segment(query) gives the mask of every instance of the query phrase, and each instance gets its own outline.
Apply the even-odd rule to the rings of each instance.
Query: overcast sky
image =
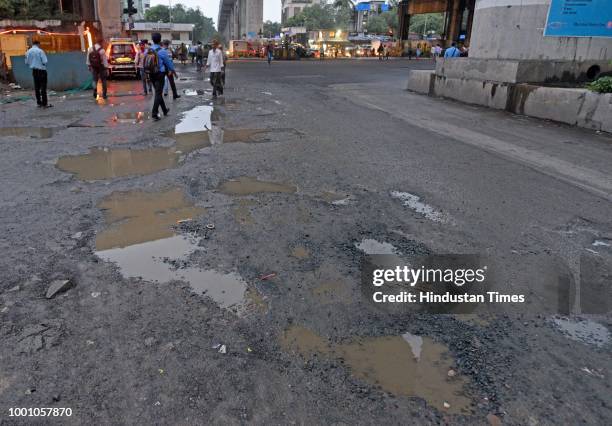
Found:
[[[205,16],[212,17],[216,25],[218,16],[219,0],[171,0],[171,4],[181,3],[192,8],[200,7]],[[280,22],[281,12],[281,0],[263,0],[264,4],[264,20],[268,20]],[[152,6],[160,4],[169,5],[169,0],[151,0],[151,4]]]

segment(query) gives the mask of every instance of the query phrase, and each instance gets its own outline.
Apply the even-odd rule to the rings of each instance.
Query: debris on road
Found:
[[[75,282],[71,279],[65,280],[56,280],[51,283],[46,293],[46,299],[52,299],[57,295],[61,293],[65,292],[75,286]]]

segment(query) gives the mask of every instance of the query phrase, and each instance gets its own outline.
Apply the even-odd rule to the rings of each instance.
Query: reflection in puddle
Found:
[[[131,123],[133,124],[142,123],[149,118],[149,113],[141,112],[125,112],[117,113],[113,116],[112,121],[120,123]]]
[[[194,206],[185,196],[181,189],[172,189],[167,191],[154,193],[142,191],[116,192],[105,198],[98,206],[104,211],[105,222],[110,226],[96,236],[96,250],[102,250],[127,246],[170,237],[174,235],[171,226],[175,225],[179,220],[193,218],[203,214],[206,210]]]
[[[227,181],[220,185],[219,190],[223,193],[229,195],[247,195],[265,192],[276,193],[294,193],[298,190],[294,185],[260,181],[252,177],[239,177],[239,178]]]
[[[93,148],[88,154],[60,157],[56,166],[63,171],[75,174],[79,180],[95,180],[136,175],[142,175],[151,174],[163,170],[177,167],[181,156],[211,145],[206,132],[191,132],[173,136],[177,143],[171,147],[159,147],[144,149],[103,149]]]
[[[401,201],[403,205],[433,221],[438,222],[445,222],[448,220],[442,212],[438,211],[428,204],[422,202],[419,196],[406,192],[392,191],[390,194],[392,198],[395,198]]]
[[[53,128],[37,127],[4,127],[0,129],[0,136],[7,136],[24,137],[37,138],[44,139],[51,138],[53,134]]]
[[[611,339],[611,333],[605,326],[591,320],[585,319],[553,318],[554,325],[568,337],[573,340],[601,347],[607,345]]]
[[[211,117],[213,110],[213,106],[203,105],[194,107],[193,109],[184,112],[182,117],[178,124],[175,127],[175,134],[202,131],[211,129],[212,126],[211,121]]]
[[[184,260],[198,248],[197,242],[181,235],[176,235],[171,227],[181,220],[189,219],[201,214],[205,211],[192,205],[180,190],[174,189],[154,194],[140,191],[113,193],[98,205],[105,210],[105,218],[108,228],[100,233],[96,239],[96,254],[103,260],[116,263],[124,277],[138,277],[148,281],[163,283],[173,281],[183,281],[188,283],[194,292],[206,295],[225,308],[240,304],[245,298],[246,282],[236,273],[222,273],[212,270],[204,270],[190,266],[184,266]],[[177,268],[173,265],[182,265]],[[172,259],[179,262],[168,261]]]
[[[292,252],[292,256],[298,259],[306,259],[310,257],[310,251],[306,248],[302,246],[297,246],[293,248]]]
[[[355,244],[356,248],[360,250],[369,255],[382,254],[397,254],[397,250],[392,244],[385,242],[380,242],[374,239],[364,239],[360,242]]]
[[[346,344],[332,345],[309,329],[299,326],[292,326],[282,334],[280,341],[281,347],[287,352],[294,353],[306,358],[318,355],[343,359],[354,376],[393,394],[423,398],[430,405],[442,411],[466,414],[470,412],[471,400],[463,393],[463,388],[467,383],[467,379],[459,374],[449,375],[449,370],[453,369],[453,363],[446,347],[427,337],[422,337],[418,349],[419,357],[415,356],[415,344],[409,344],[404,336],[359,337]]]

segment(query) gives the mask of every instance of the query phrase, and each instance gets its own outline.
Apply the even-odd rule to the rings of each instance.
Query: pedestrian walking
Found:
[[[437,44],[432,50],[433,50],[433,54],[434,58],[435,59],[441,56],[442,50],[442,49],[440,45],[441,44]]]
[[[444,53],[444,59],[449,58],[460,57],[461,55],[461,51],[456,47],[456,43],[452,41],[451,47],[446,49]]]
[[[182,65],[186,65],[187,61],[187,54],[188,52],[185,43],[181,43],[179,50],[179,58]]]
[[[34,83],[35,95],[38,107],[48,108],[53,106],[48,103],[46,87],[47,89],[47,66],[48,60],[44,51],[40,47],[40,43],[38,40],[34,40],[31,48],[26,52],[25,63],[32,71]]]
[[[271,62],[273,58],[274,49],[274,45],[270,42],[269,42],[266,48],[267,61],[269,66],[271,65]]]
[[[385,60],[389,60],[390,52],[390,48],[387,46],[385,49]]]
[[[97,92],[98,82],[101,81],[102,87],[102,98],[107,100],[107,79],[109,66],[107,57],[102,45],[104,41],[100,40],[93,46],[89,49],[86,61],[88,68],[92,74],[93,83],[93,95],[94,99],[97,99]]]
[[[163,113],[166,117],[170,111],[165,104],[162,93],[165,79],[167,72],[174,72],[174,65],[168,56],[168,52],[160,47],[161,39],[161,33],[153,33],[152,38],[153,44],[148,50],[144,65],[145,71],[149,76],[154,88],[155,94],[152,112],[152,118],[156,121],[160,121],[159,112],[160,106]]]
[[[219,43],[217,40],[213,40],[212,47],[208,54],[207,62],[206,63],[206,67],[210,69],[210,82],[213,88],[213,92],[212,95],[213,99],[216,99],[218,95],[223,95],[223,86],[221,76],[222,69],[223,63],[223,54],[219,48]]]
[[[164,81],[164,86],[163,88],[164,96],[168,96],[168,85],[172,89],[173,97],[174,101],[175,100],[181,97],[178,95],[175,82],[176,73],[174,69],[171,71],[167,69],[166,75]],[[164,40],[162,44],[163,45],[163,49],[167,51],[171,62],[172,60],[172,51],[170,45],[171,44],[169,40]]]
[[[325,55],[325,53],[323,45],[321,45],[319,52],[319,56],[320,60],[323,60]]]
[[[192,65],[193,64],[195,63],[196,53],[196,45],[194,44],[189,47],[189,56],[191,60]]]
[[[135,58],[135,62],[138,70],[140,79],[142,80],[143,90],[144,95],[147,95],[149,93],[153,93],[152,83],[148,78],[148,76],[144,69],[144,65],[145,59],[147,52],[146,43],[143,41],[141,41],[138,46]]]
[[[422,50],[421,50],[420,46],[417,46],[415,54],[416,55],[416,59],[419,59],[420,58],[422,54]]]
[[[383,59],[384,47],[382,43],[381,42],[377,50],[378,55],[378,59],[381,60]]]
[[[196,52],[196,59],[197,71],[199,72],[202,70],[204,57],[204,49],[201,41],[197,41]]]

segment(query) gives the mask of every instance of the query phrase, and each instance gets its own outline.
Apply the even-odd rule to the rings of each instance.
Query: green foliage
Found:
[[[441,13],[430,13],[428,14],[421,14],[412,16],[410,20],[410,32],[421,34],[427,34],[432,31],[437,34],[442,34],[444,31],[444,15]]]
[[[330,4],[314,4],[314,5],[306,7],[298,14],[292,17],[287,20],[287,26],[305,26],[308,30],[327,29],[331,29],[335,28],[335,8]]]
[[[269,37],[270,35],[273,37],[281,32],[281,24],[277,22],[273,22],[268,20],[263,23],[263,36],[265,37]]]
[[[367,25],[367,29],[368,33],[373,34],[383,34],[388,31],[388,27],[387,22],[383,16],[379,15],[368,16]]]
[[[220,34],[216,32],[212,18],[204,16],[200,8],[195,8],[187,7],[179,3],[172,6],[171,13],[172,22],[181,23],[190,23],[195,24],[194,31],[194,40],[209,41],[215,38],[221,40]],[[170,22],[170,8],[165,5],[158,5],[148,9],[145,13],[145,21],[154,22]]]
[[[587,83],[587,88],[593,91],[601,93],[612,93],[612,76],[604,76],[588,84]]]
[[[0,0],[0,18],[15,19],[34,19],[38,20],[53,19],[61,17],[59,9],[59,4],[57,0]]]

